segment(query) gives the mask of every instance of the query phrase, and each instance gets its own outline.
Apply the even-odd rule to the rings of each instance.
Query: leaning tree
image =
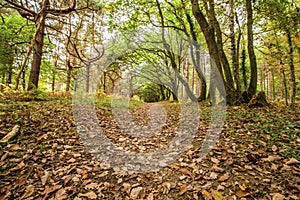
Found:
[[[68,4],[60,2],[50,2],[50,0],[35,1],[11,0],[3,0],[6,2],[5,7],[11,8],[17,10],[21,16],[35,23],[36,29],[30,45],[26,54],[25,60],[24,60],[19,72],[17,76],[16,85],[17,90],[18,86],[21,73],[25,70],[27,63],[29,57],[33,49],[33,56],[28,85],[28,90],[38,87],[38,83],[39,79],[40,69],[42,58],[44,42],[44,38],[46,27],[46,22],[48,18],[54,19],[58,19],[54,17],[68,14],[76,10],[76,0],[72,0],[72,2]]]

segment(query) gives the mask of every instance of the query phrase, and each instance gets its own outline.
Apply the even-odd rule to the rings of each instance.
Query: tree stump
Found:
[[[266,96],[264,91],[262,91],[260,92],[253,96],[253,97],[250,101],[248,105],[250,108],[261,107],[266,107],[270,105],[267,101]]]

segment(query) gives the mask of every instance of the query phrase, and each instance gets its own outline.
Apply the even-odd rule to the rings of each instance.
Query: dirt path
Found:
[[[15,124],[21,124],[21,134],[9,143],[1,145],[0,180],[0,199],[149,199],[272,199],[276,200],[285,199],[299,199],[300,189],[300,166],[299,162],[300,134],[300,123],[299,114],[279,108],[275,109],[251,109],[240,107],[232,107],[228,108],[225,126],[218,143],[203,160],[199,160],[199,149],[206,132],[210,113],[208,107],[202,107],[201,122],[197,137],[193,140],[191,149],[173,163],[157,172],[131,174],[110,168],[93,157],[86,150],[80,140],[75,128],[70,100],[56,99],[57,100],[34,102],[16,102],[8,100],[1,100],[0,107],[0,129],[1,137],[8,133]],[[125,150],[136,152],[148,152],[165,145],[175,136],[179,119],[180,110],[176,104],[163,104],[167,111],[167,119],[160,133],[148,138],[140,138],[133,136],[128,136],[125,131],[118,128],[110,109],[97,109],[99,123],[106,135],[111,141]],[[147,112],[151,105],[144,106],[131,111],[133,117],[137,124],[148,125],[149,119]]]

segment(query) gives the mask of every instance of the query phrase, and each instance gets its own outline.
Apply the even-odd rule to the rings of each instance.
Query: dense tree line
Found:
[[[173,1],[165,0],[129,0],[104,3],[96,0],[74,0],[69,2],[56,0],[30,1],[2,0],[0,4],[1,23],[0,70],[3,84],[19,90],[20,82],[23,89],[44,88],[48,90],[73,90],[77,70],[84,67],[86,75],[86,92],[90,91],[90,77],[92,64],[110,56],[115,58],[102,73],[97,85],[99,91],[110,94],[120,78],[127,77],[131,85],[131,96],[136,95],[142,96],[146,99],[165,100],[170,99],[177,100],[181,98],[201,101],[210,98],[213,103],[219,101],[214,97],[217,93],[230,104],[247,103],[259,91],[265,91],[269,100],[284,99],[292,107],[299,96],[298,84],[300,55],[299,31],[300,11],[298,0],[263,0],[259,1],[243,0],[216,1],[212,0],[177,0]],[[120,47],[125,45],[133,47],[130,51],[121,52]],[[118,38],[117,42],[111,38]],[[219,85],[220,80],[224,86]]]

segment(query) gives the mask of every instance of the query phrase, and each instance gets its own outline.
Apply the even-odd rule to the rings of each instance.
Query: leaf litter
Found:
[[[15,124],[19,124],[21,128],[19,136],[1,146],[0,175],[0,199],[143,199],[215,199],[271,199],[275,200],[288,199],[299,199],[300,189],[299,143],[300,123],[299,112],[281,108],[267,108],[227,107],[227,118],[219,142],[204,159],[199,159],[199,150],[209,124],[210,114],[209,108],[206,104],[201,111],[201,125],[189,151],[184,154],[173,163],[157,172],[138,174],[131,174],[110,168],[93,157],[86,151],[77,134],[72,116],[71,101],[66,99],[56,99],[42,102],[15,102],[11,100],[5,100],[5,107],[0,107],[2,114],[0,124],[2,137],[12,129]],[[179,120],[180,107],[176,103],[161,103],[166,108],[167,116],[166,122],[159,133],[150,138],[139,138],[128,134],[119,128],[112,115],[110,108],[97,108],[99,123],[108,138],[123,149],[135,152],[150,152],[159,147],[166,146],[176,133]],[[149,123],[149,104],[145,104],[130,111],[136,123],[141,125]]]

